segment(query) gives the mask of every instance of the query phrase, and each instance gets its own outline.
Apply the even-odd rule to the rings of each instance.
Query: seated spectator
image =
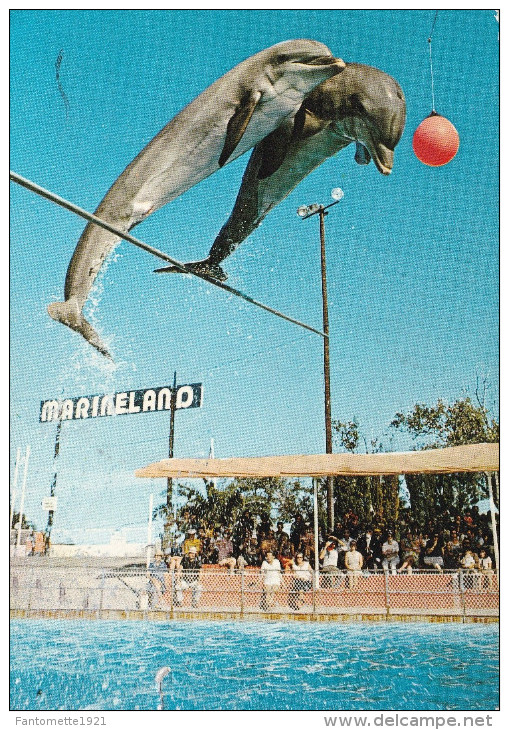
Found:
[[[293,577],[293,583],[289,595],[289,606],[295,610],[299,610],[302,605],[302,594],[311,590],[312,586],[313,574],[311,567],[308,561],[304,559],[303,553],[297,553],[294,559],[291,563],[291,570]]]
[[[491,558],[487,553],[486,549],[482,547],[479,553],[479,570],[482,577],[480,586],[481,590],[486,589],[491,592],[493,586],[493,578],[494,572],[492,568],[492,562]]]
[[[480,523],[480,513],[478,505],[474,505],[471,510],[472,523],[472,527],[477,528],[479,527]]]
[[[167,566],[163,558],[163,553],[159,550],[155,552],[153,560],[149,564],[147,571],[148,582],[146,587],[146,591],[148,596],[148,603],[149,607],[155,607],[160,601],[167,588],[167,582],[168,573]]]
[[[357,539],[360,529],[360,525],[359,516],[351,510],[347,514],[344,519],[345,527],[349,532],[349,534],[352,538]]]
[[[280,520],[277,524],[277,528],[274,534],[274,538],[276,542],[277,546],[277,550],[279,551],[281,547],[281,542],[284,541],[289,542],[289,535],[284,530],[284,524]]]
[[[254,523],[253,519],[249,510],[245,510],[238,518],[234,524],[232,534],[232,540],[234,544],[234,549],[237,553],[241,544],[245,544],[245,541],[253,537]]]
[[[183,552],[186,556],[190,551],[191,548],[195,548],[197,553],[200,553],[202,548],[202,544],[201,540],[197,538],[196,532],[196,528],[190,528],[187,533],[187,535],[183,545]]]
[[[266,555],[261,567],[261,573],[263,585],[263,592],[260,606],[262,610],[266,610],[274,606],[276,594],[280,587],[281,583],[281,566],[279,562],[270,550]]]
[[[373,536],[371,544],[371,547],[373,555],[373,564],[375,569],[378,570],[382,568],[382,564],[383,556],[382,551],[383,541],[381,528],[377,526],[373,531]]]
[[[351,590],[356,587],[358,583],[358,579],[361,574],[363,563],[363,556],[357,549],[357,544],[355,540],[351,540],[350,545],[350,549],[345,554],[345,566],[347,570],[347,576],[348,586]]]
[[[349,528],[344,528],[342,534],[337,541],[337,547],[339,559],[338,560],[338,567],[341,569],[345,567],[345,555],[350,548],[350,544],[352,539]]]
[[[273,534],[272,525],[269,514],[263,513],[260,518],[260,522],[256,530],[259,544],[265,538],[270,534]]]
[[[337,520],[335,523],[334,529],[332,535],[333,533],[333,536],[339,539],[342,534],[343,529],[343,525],[341,521]]]
[[[203,525],[197,529],[196,538],[199,541],[200,545],[196,544],[197,550],[200,555],[203,562],[209,562],[212,557],[211,539],[213,535],[213,529]]]
[[[314,548],[314,533],[312,529],[306,526],[306,529],[302,536],[301,543],[301,552],[303,552],[305,559],[309,560],[313,567],[315,563]]]
[[[387,540],[383,543],[382,550],[383,557],[382,566],[385,572],[389,570],[394,574],[395,574],[400,561],[399,554],[399,546],[393,537],[393,533],[390,529],[387,534]]]
[[[438,532],[434,532],[427,541],[424,553],[424,557],[423,559],[425,566],[434,568],[435,569],[441,571],[444,564],[442,540]]]
[[[340,572],[338,565],[339,553],[337,547],[337,539],[331,535],[329,537],[319,555],[319,560],[322,561],[322,572],[324,575],[324,579],[323,584],[324,588],[331,588],[335,586],[338,579],[334,576],[338,576]]]
[[[230,573],[233,573],[237,563],[236,559],[233,555],[233,544],[230,535],[231,535],[230,530],[226,530],[224,534],[215,540],[215,548],[217,551],[217,564],[220,566],[227,567]]]
[[[471,549],[467,546],[460,559],[460,564],[461,572],[464,574],[463,583],[465,589],[471,589],[475,588],[479,589],[479,580],[474,579],[474,574],[477,574],[478,560],[477,555],[474,555]]]
[[[288,536],[280,538],[279,546],[277,552],[277,557],[279,560],[284,571],[291,566],[292,560],[292,547]]]
[[[182,604],[184,590],[191,588],[192,592],[192,606],[197,608],[202,588],[199,581],[202,564],[196,546],[191,546],[188,553],[184,555],[180,565],[178,580],[176,581],[175,598],[175,605],[179,608]]]
[[[357,548],[363,557],[364,566],[369,570],[375,569],[375,565],[373,553],[373,538],[374,536],[372,527],[368,526],[364,534],[359,537],[357,541]]]
[[[459,568],[462,551],[462,544],[459,538],[457,530],[451,530],[451,539],[446,543],[443,554],[444,558],[444,565],[446,569],[455,569]]]
[[[217,564],[218,558],[217,542],[222,536],[222,532],[219,527],[215,527],[212,531],[212,535],[208,541],[207,550],[202,549],[201,556],[204,563],[213,564]]]
[[[477,552],[482,545],[483,544],[483,540],[481,535],[479,535],[477,530],[469,527],[466,531],[465,539],[470,543],[474,552]]]
[[[402,572],[406,569],[410,575],[413,571],[413,567],[417,566],[419,561],[420,549],[420,539],[409,530],[401,542],[401,546],[403,562],[398,572]]]
[[[248,538],[245,542],[240,544],[236,552],[237,566],[241,570],[247,567],[255,567],[260,565],[259,553],[256,538]]]
[[[476,570],[478,564],[476,558],[473,553],[471,549],[467,549],[464,553],[460,560],[460,564],[462,569],[467,572],[472,572]]]
[[[263,556],[269,551],[276,555],[277,549],[277,543],[274,537],[274,534],[272,530],[267,531],[259,533],[259,551]]]
[[[184,536],[178,530],[177,525],[172,525],[171,527],[165,535],[164,545],[165,545],[164,555],[170,572],[175,570],[179,567],[182,557]]]
[[[239,524],[241,528],[244,537],[252,538],[254,529],[254,520],[250,511],[245,509],[239,520]]]
[[[301,514],[297,514],[291,527],[290,534],[290,540],[293,548],[294,554],[300,551],[300,546],[303,534],[304,534],[307,528],[306,524]]]

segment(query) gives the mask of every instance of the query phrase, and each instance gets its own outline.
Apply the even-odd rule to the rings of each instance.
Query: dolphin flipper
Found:
[[[261,92],[258,90],[245,94],[235,112],[228,122],[226,136],[224,146],[219,158],[219,166],[221,167],[225,165],[239,143],[246,129],[258,103],[261,97]]]
[[[257,175],[259,180],[263,180],[269,177],[278,170],[283,162],[290,147],[292,140],[293,133],[291,125],[283,123],[280,127],[270,134],[258,144],[262,159]]]
[[[80,334],[86,340],[102,354],[111,360],[113,359],[98,334],[89,322],[83,316],[77,300],[73,298],[63,302],[54,302],[48,305],[47,312],[55,320],[61,322]]]
[[[371,156],[369,152],[363,144],[356,142],[355,162],[360,165],[367,165],[371,160]]]
[[[306,139],[322,131],[325,123],[302,105],[291,123],[285,122],[259,143],[257,147],[262,156],[262,160],[257,174],[258,180],[265,180],[276,172],[281,166],[294,141]]]
[[[316,114],[307,109],[304,103],[295,116],[293,135],[293,140],[304,140],[324,130],[324,120],[319,118]]]

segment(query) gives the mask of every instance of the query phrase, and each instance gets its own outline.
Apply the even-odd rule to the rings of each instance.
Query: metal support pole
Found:
[[[21,532],[22,526],[25,495],[27,478],[28,464],[30,452],[30,447],[31,446],[27,445],[25,454],[24,465],[24,473],[22,487],[20,507],[17,540],[17,550],[18,552],[21,542]]]
[[[174,440],[175,422],[176,400],[176,384],[177,374],[175,370],[174,375],[173,387],[171,392],[170,405],[170,419],[169,442],[169,449],[168,454],[169,458],[173,458],[174,454]],[[170,477],[167,478],[167,497],[166,501],[167,507],[167,520],[172,513],[173,485],[173,479]]]
[[[386,618],[388,619],[390,612],[390,601],[389,594],[390,596],[389,587],[389,573],[388,569],[384,571],[384,578],[385,594],[385,598]]]
[[[57,424],[54,452],[54,467],[55,469],[53,479],[50,488],[50,496],[54,497],[56,488],[57,476],[57,463],[60,447],[60,437],[62,424],[62,420],[60,419]],[[49,544],[53,522],[54,512],[53,510],[49,510],[46,531],[46,540],[48,547]]]
[[[244,566],[242,566],[241,571],[241,605],[240,609],[241,615],[244,615],[245,607],[245,573]]]
[[[498,538],[496,526],[495,511],[495,507],[493,495],[492,482],[492,472],[487,472],[485,473],[488,485],[491,517],[491,523],[493,538],[494,552],[496,572],[497,576],[499,575],[499,555]]]
[[[99,607],[99,618],[102,618],[103,614],[104,599],[105,583],[105,571],[103,567],[102,571],[101,582],[100,592]]]
[[[327,213],[323,206],[319,209],[320,229],[321,263],[322,294],[323,330],[325,336],[323,340],[323,356],[324,368],[325,420],[326,454],[332,454],[332,430],[331,407],[330,364],[329,337],[328,299],[327,288],[326,261],[325,236],[325,229],[324,220]],[[328,528],[331,533],[334,528],[334,482],[332,476],[327,476],[327,516]]]
[[[496,490],[494,494],[494,499],[495,497],[500,504],[499,480],[498,472],[494,472],[494,478]]]
[[[458,574],[456,574],[458,577],[458,588],[460,595],[460,601],[462,616],[462,622],[465,622],[466,611],[465,590],[464,576],[463,571],[460,570]]]
[[[319,551],[318,528],[318,479],[313,477],[313,504],[314,526],[314,543],[315,561],[314,570],[313,593],[313,613],[316,613],[316,592],[319,587]]]
[[[146,566],[148,571],[151,560],[152,546],[152,523],[153,505],[154,495],[150,493],[149,504],[149,512],[147,534],[147,547]]]
[[[21,457],[21,450],[18,446],[16,456],[15,467],[13,481],[11,495],[10,523],[10,528],[12,531],[14,512],[14,507],[15,503],[16,493],[18,478],[19,465]]]

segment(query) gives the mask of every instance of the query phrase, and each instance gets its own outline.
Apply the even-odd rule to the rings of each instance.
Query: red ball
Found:
[[[422,121],[416,130],[413,137],[413,150],[418,159],[425,164],[431,166],[441,166],[447,164],[453,159],[457,152],[459,147],[459,136],[456,129],[450,121],[444,117],[435,113],[433,113]]]

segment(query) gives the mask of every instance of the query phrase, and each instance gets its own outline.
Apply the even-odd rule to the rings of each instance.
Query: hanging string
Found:
[[[428,38],[429,50],[430,63],[431,83],[432,105],[432,114],[436,114],[435,107],[434,84],[434,78],[432,56],[432,37],[438,14],[438,10],[436,10],[431,29],[430,34]]]

